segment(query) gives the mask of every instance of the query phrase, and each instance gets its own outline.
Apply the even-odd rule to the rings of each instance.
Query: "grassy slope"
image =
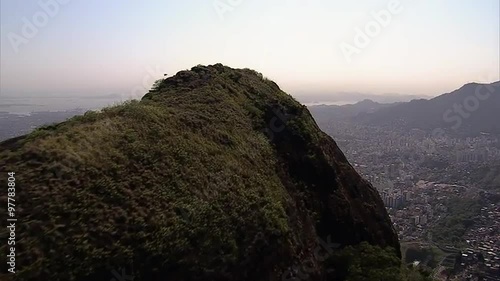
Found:
[[[288,170],[273,144],[262,130],[268,127],[276,108],[294,117],[286,123],[286,135],[273,134],[273,141],[286,144],[287,136],[318,147],[324,146],[327,136],[320,132],[307,110],[269,81],[249,70],[234,70],[218,65],[209,68],[197,67],[166,80],[140,102],[132,102],[76,117],[66,122],[38,130],[28,136],[1,143],[0,167],[17,174],[18,217],[23,218],[18,229],[18,278],[25,280],[88,280],[111,279],[110,271],[124,266],[139,280],[156,280],[166,276],[171,280],[186,280],[185,275],[202,279],[272,279],[302,256],[309,254],[314,244],[314,221],[330,222],[331,213],[321,214],[332,201],[317,203],[313,195],[307,193],[308,183],[302,178],[284,179]],[[339,220],[353,219],[340,224],[360,232],[339,233],[337,238],[360,240],[387,235],[380,229],[389,224],[385,211],[376,212],[372,191],[357,191],[359,178],[353,178],[351,190],[337,194],[339,198],[358,197],[351,212],[348,201],[339,206]],[[309,163],[331,164],[333,154],[342,159],[341,152],[334,149],[328,156],[318,155],[318,151],[306,151]],[[346,162],[335,167],[338,174],[341,167],[347,168],[344,177],[357,175]],[[372,225],[362,224],[367,213],[377,213]],[[324,174],[330,181],[317,183],[331,186],[332,175]],[[390,237],[379,244],[398,244]],[[319,226],[318,232],[325,231],[325,226]],[[284,148],[283,153],[294,154]],[[2,205],[7,197],[1,196]],[[362,208],[372,208],[366,212]]]

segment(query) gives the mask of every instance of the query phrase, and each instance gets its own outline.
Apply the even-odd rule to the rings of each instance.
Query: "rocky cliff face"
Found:
[[[3,179],[7,171],[16,172],[16,196],[18,217],[17,278],[21,280],[109,280],[123,274],[134,276],[136,280],[288,280],[307,264],[307,274],[299,278],[310,280],[327,280],[335,266],[325,263],[329,254],[341,247],[366,241],[374,245],[394,247],[399,254],[399,242],[377,191],[358,175],[333,140],[319,129],[307,109],[281,90],[275,83],[248,69],[234,69],[218,64],[211,66],[197,66],[188,71],[182,71],[158,84],[142,100],[86,114],[63,123],[42,128],[27,136],[0,143],[0,165]],[[7,197],[1,196],[2,205]]]

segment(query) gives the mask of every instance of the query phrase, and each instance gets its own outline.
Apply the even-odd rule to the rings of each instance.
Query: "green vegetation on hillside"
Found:
[[[446,205],[448,208],[448,215],[440,219],[432,229],[433,240],[442,245],[452,245],[459,246],[464,242],[462,238],[468,228],[470,228],[474,223],[475,218],[480,214],[481,205],[479,201],[475,199],[456,197],[452,197],[447,201]]]
[[[20,240],[16,278],[23,280],[111,280],[113,270],[125,269],[138,280],[276,280],[289,267],[311,256],[318,236],[332,235],[334,240],[347,245],[367,241],[374,244],[399,248],[397,237],[377,192],[355,172],[331,138],[320,131],[306,108],[285,93],[273,82],[252,70],[236,70],[218,64],[213,66],[198,66],[161,81],[141,100],[107,108],[39,129],[27,136],[0,143],[0,168],[16,172],[17,191],[16,201],[22,202],[16,210],[22,220],[17,231]],[[0,200],[3,205],[7,197],[1,196]],[[321,276],[319,269],[313,276]],[[4,228],[0,235],[7,235]],[[5,244],[0,247],[5,253]]]
[[[424,247],[410,246],[406,248],[404,256],[405,258],[405,263],[409,264],[415,261],[419,261],[421,265],[422,264],[431,268],[435,268],[441,260],[446,254],[441,250],[435,246],[429,247]]]
[[[422,281],[433,280],[429,277],[430,273],[413,267],[409,268],[401,265],[401,261],[396,255],[395,250],[389,247],[384,249],[377,246],[373,246],[365,242],[355,246],[349,246],[335,253],[327,262],[332,263],[333,270],[330,276],[336,280],[357,281],[375,280],[386,281]]]

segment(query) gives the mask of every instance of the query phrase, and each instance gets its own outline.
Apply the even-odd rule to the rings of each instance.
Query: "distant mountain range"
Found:
[[[383,104],[367,100],[362,101],[352,105],[336,106],[312,106],[310,109],[315,118],[326,120],[333,118],[337,120],[348,120],[360,124],[376,126],[397,128],[406,130],[419,129],[430,132],[439,128],[452,135],[473,136],[483,133],[500,134],[500,85],[500,81],[489,84],[469,83],[452,92],[441,95],[431,99],[419,99],[401,103]]]
[[[320,104],[333,105],[331,104],[339,105],[352,104],[362,100],[369,100],[374,101],[380,103],[386,103],[407,102],[411,100],[416,99],[429,98],[425,96],[411,95],[391,94],[391,93],[376,95],[377,94],[359,93],[355,92],[327,93],[323,93],[309,92],[303,93],[299,92],[292,95],[302,103],[306,105],[322,105]]]
[[[383,108],[390,107],[400,103],[379,103],[369,99],[364,100],[354,104],[340,105],[317,105],[309,107],[311,112],[315,118],[323,121],[332,119],[336,120],[340,120],[348,118],[353,118],[361,114],[373,113]]]

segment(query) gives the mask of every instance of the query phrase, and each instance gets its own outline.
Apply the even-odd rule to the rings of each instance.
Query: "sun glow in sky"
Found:
[[[310,93],[362,92],[378,94],[393,93],[435,96],[455,89],[468,82],[491,82],[500,80],[499,40],[500,34],[500,9],[498,0],[444,0],[440,1],[378,0],[335,1],[329,0],[185,0],[181,1],[71,0],[5,1],[1,0],[1,92],[6,95],[33,96],[91,96],[130,92],[143,86],[148,87],[165,73],[172,74],[195,65],[220,63],[237,68],[253,68],[274,80],[288,93],[303,95]],[[392,4],[399,11],[395,14],[388,8]]]

